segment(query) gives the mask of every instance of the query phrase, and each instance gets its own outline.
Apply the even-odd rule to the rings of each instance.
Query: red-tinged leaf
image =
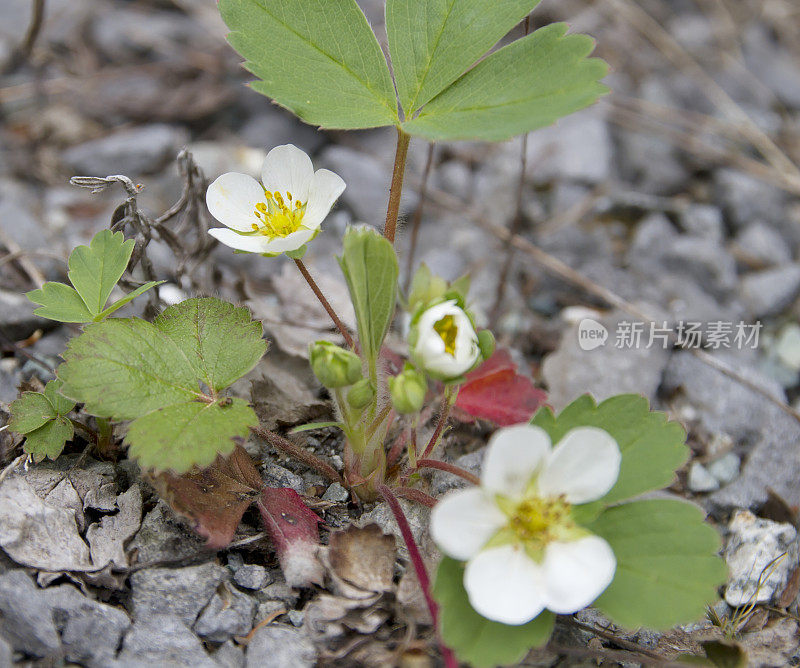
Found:
[[[455,406],[454,416],[465,421],[477,418],[488,419],[501,427],[529,421],[538,408],[545,402],[547,395],[542,389],[536,388],[528,378],[517,373],[517,368],[507,350],[498,348],[490,358],[475,370],[467,374],[465,383],[461,386]]]
[[[230,543],[245,511],[258,495],[258,490],[264,485],[248,453],[238,445],[229,457],[218,457],[212,466],[202,470],[197,469],[180,476],[169,473],[163,473],[154,478],[154,485],[159,493],[175,511],[189,520],[197,533],[207,539],[206,545],[211,549],[222,549]]]
[[[308,586],[313,583],[323,585],[324,575],[323,565],[317,560],[317,549],[319,545],[318,525],[320,518],[306,506],[299,494],[290,488],[264,488],[257,503],[266,530],[276,548],[277,555],[286,580],[290,586],[299,587]]]

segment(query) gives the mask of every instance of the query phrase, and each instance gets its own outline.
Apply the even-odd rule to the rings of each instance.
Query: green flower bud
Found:
[[[360,358],[354,353],[327,341],[318,341],[310,345],[310,362],[312,370],[320,382],[327,388],[337,388],[352,385],[359,381],[362,376],[362,363]]]
[[[423,374],[412,368],[407,368],[398,375],[388,380],[391,400],[393,406],[398,413],[405,414],[416,413],[421,411],[427,391],[427,382]]]
[[[493,355],[495,348],[495,338],[492,332],[487,329],[477,332],[478,344],[482,359],[485,360]]]
[[[347,392],[347,400],[351,407],[358,410],[366,408],[375,397],[376,390],[369,378],[362,378]]]

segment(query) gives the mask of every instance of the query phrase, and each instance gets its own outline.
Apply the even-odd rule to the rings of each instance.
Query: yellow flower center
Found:
[[[300,229],[307,205],[299,200],[293,200],[292,194],[287,191],[285,200],[280,192],[272,192],[265,190],[265,201],[257,204],[254,211],[257,221],[251,225],[255,233],[272,238],[285,237]]]
[[[441,338],[445,345],[445,352],[455,357],[455,350],[456,338],[458,333],[458,329],[453,315],[447,315],[434,323],[433,328]]]
[[[543,547],[549,542],[557,538],[560,533],[574,526],[570,513],[570,505],[562,498],[551,498],[529,497],[517,504],[510,513],[508,527],[520,540],[527,544],[539,547]]]

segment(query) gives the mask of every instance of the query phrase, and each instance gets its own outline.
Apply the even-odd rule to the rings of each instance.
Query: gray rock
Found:
[[[779,46],[780,43],[773,38],[763,23],[753,23],[749,29],[744,32],[744,53],[746,66],[753,74],[761,84],[769,88],[782,103],[790,107],[800,110],[800,75],[796,62],[788,50]]]
[[[615,312],[602,320],[609,333],[606,343],[592,350],[583,350],[579,343],[578,326],[572,326],[564,333],[558,350],[545,358],[542,373],[548,387],[548,402],[559,410],[584,393],[590,393],[599,401],[617,394],[630,392],[644,395],[652,400],[660,384],[663,371],[667,364],[670,354],[659,340],[647,348],[648,334],[644,332],[638,347],[616,347],[615,335],[622,322],[635,320]]]
[[[188,139],[188,134],[183,129],[163,124],[151,124],[117,132],[110,135],[74,146],[63,152],[62,157],[68,168],[81,175],[105,176],[112,174],[124,174],[132,178],[140,175],[158,172],[173,158]]]
[[[138,621],[159,614],[168,614],[175,615],[187,625],[193,625],[199,614],[208,604],[227,573],[227,569],[210,562],[201,565],[178,568],[155,568],[138,571],[131,576],[133,618]]]
[[[531,171],[532,178],[539,183],[560,179],[579,181],[585,183],[600,183],[610,178],[613,150],[609,128],[604,112],[597,106],[558,120],[556,124],[529,135],[527,147],[527,159],[529,165],[536,165],[536,169]]]
[[[736,243],[746,256],[764,265],[769,266],[783,265],[791,261],[792,255],[790,246],[777,230],[761,222],[756,222],[744,228],[736,238]]]
[[[391,510],[386,502],[381,502],[368,512],[363,514],[356,523],[360,528],[372,523],[378,525],[385,534],[393,534],[400,554],[404,559],[408,559],[408,551],[394,516]],[[415,540],[424,554],[431,554],[434,549],[427,530],[430,516],[430,509],[419,504],[400,499],[400,504],[407,519]]]
[[[785,214],[786,196],[784,192],[749,175],[739,171],[730,169],[718,169],[713,172],[717,199],[722,202],[725,215],[737,230],[757,221],[762,221],[768,224],[780,224]]]
[[[683,229],[690,234],[699,237],[718,242],[722,240],[725,232],[722,211],[716,206],[704,204],[691,204],[681,213],[680,220],[680,224]]]
[[[52,609],[52,616],[61,634],[61,638],[66,658],[81,665],[96,666],[108,665],[115,657],[123,635],[131,625],[129,618],[122,610],[87,598],[69,584],[41,591],[41,597],[49,603]]]
[[[437,497],[449,491],[466,487],[469,483],[465,480],[452,474],[442,471],[435,471],[432,477],[430,493],[434,496]],[[479,475],[485,451],[485,446],[479,449],[456,458],[453,462],[455,465],[468,471],[476,475]]]
[[[720,485],[719,481],[713,476],[709,472],[700,462],[693,462],[689,470],[687,480],[687,485],[692,492],[699,493],[703,493],[717,490]]]
[[[739,476],[740,466],[740,457],[733,452],[729,452],[718,459],[707,465],[708,473],[714,477],[722,486],[731,483]]]
[[[798,564],[798,550],[797,531],[791,524],[775,522],[758,518],[748,511],[739,511],[733,517],[728,527],[729,533],[724,555],[729,567],[729,581],[725,593],[725,601],[733,607],[770,602],[784,590],[790,574]]]
[[[13,650],[11,646],[0,636],[0,668],[10,668],[13,664]]]
[[[239,132],[239,136],[251,146],[259,148],[268,148],[289,143],[296,145],[307,153],[313,154],[325,143],[325,136],[323,132],[300,122],[293,116],[288,113],[278,109],[270,109],[253,117],[247,121]]]
[[[0,313],[2,313],[2,324],[4,333],[13,340],[17,341],[26,339],[38,329],[48,330],[53,328],[55,322],[34,315],[33,310],[37,307],[29,300],[23,294],[0,290]]]
[[[254,590],[260,590],[270,583],[270,574],[263,566],[252,564],[246,564],[241,566],[235,571],[234,580],[238,585],[244,588]]]
[[[347,502],[350,497],[350,493],[339,483],[332,483],[325,492],[322,497],[323,500],[335,502]]]
[[[800,293],[800,264],[789,264],[784,266],[749,274],[740,282],[741,297],[750,314],[755,318],[765,317],[779,314],[791,304]]]
[[[245,594],[225,584],[225,594],[216,593],[200,615],[194,627],[196,633],[207,640],[214,642],[225,642],[236,636],[246,636],[252,628],[256,605],[256,601]]]
[[[711,294],[720,297],[727,295],[737,283],[736,263],[732,255],[714,240],[681,236],[674,239],[662,252],[661,259],[662,266],[669,272],[687,275]]]
[[[213,655],[214,660],[223,668],[244,668],[246,660],[244,650],[232,641],[228,641],[219,648]]]
[[[450,193],[461,198],[467,198],[472,187],[473,177],[472,171],[463,161],[457,160],[449,160],[437,166],[431,175],[431,179],[435,187]]]
[[[289,665],[293,668],[311,668],[316,658],[316,652],[312,643],[301,631],[289,626],[268,625],[258,630],[253,636],[248,645],[246,660],[246,668],[285,668]]]
[[[153,668],[153,666],[170,666],[170,668],[219,668],[219,664],[209,657],[200,641],[178,616],[166,614],[157,614],[137,620],[125,639],[117,661],[111,665],[115,668]]]
[[[358,221],[378,226],[385,217],[388,198],[388,190],[391,177],[391,164],[386,165],[372,156],[350,148],[336,145],[326,148],[321,155],[321,164],[340,175],[347,182],[347,187],[342,196],[342,200],[352,211]],[[401,215],[408,213],[416,206],[417,198],[413,191],[404,191],[401,203]]]
[[[638,191],[654,194],[673,194],[686,182],[688,174],[686,169],[679,159],[677,150],[673,143],[652,133],[640,133],[633,131],[621,131],[619,135],[620,139],[620,159],[622,176],[626,182],[636,183]]]
[[[8,642],[14,650],[38,657],[56,656],[61,649],[60,639],[52,617],[51,605],[40,595],[40,591],[29,576],[23,570],[14,570],[0,576],[0,636]]]
[[[263,475],[265,484],[270,487],[287,487],[293,489],[299,494],[305,494],[305,483],[302,477],[283,467],[273,463],[266,463],[263,469]]]
[[[143,564],[165,561],[176,561],[198,553],[202,549],[203,541],[195,534],[187,529],[163,500],[160,500],[156,506],[144,518],[141,528],[128,547],[130,551],[136,550],[138,557],[138,562]]]

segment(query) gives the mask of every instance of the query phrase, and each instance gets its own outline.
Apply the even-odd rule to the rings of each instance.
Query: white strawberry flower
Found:
[[[467,562],[464,575],[464,585],[472,607],[485,618],[511,625],[525,624],[545,609],[560,614],[573,613],[591,604],[612,582],[616,568],[616,560],[610,545],[602,538],[577,525],[572,518],[571,507],[600,499],[614,486],[619,474],[621,455],[616,441],[604,430],[593,427],[581,427],[570,430],[554,448],[546,431],[536,426],[518,425],[498,430],[490,440],[484,460],[480,486],[448,493],[433,509],[430,528],[433,538],[443,552],[454,559]]]
[[[221,175],[209,186],[206,197],[207,205],[212,215],[227,228],[212,228],[209,233],[224,244],[237,250],[270,255],[298,250],[317,235],[320,226],[335,202],[345,189],[345,183],[337,174],[325,169],[315,171],[308,155],[292,144],[274,147],[266,156],[262,169],[262,183],[245,174],[232,172]]]
[[[449,300],[430,307],[423,312],[412,326],[411,354],[416,364],[430,375],[441,380],[447,380],[461,376],[467,372],[474,366],[481,356],[476,330],[471,319],[455,300]]]

